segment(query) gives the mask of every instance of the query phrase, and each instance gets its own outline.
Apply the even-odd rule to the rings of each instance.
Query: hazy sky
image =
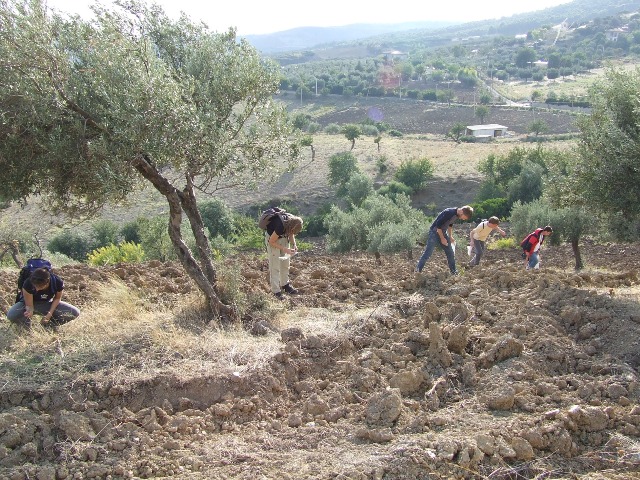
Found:
[[[450,2],[429,0],[418,3],[406,1],[399,4],[393,1],[383,2],[373,2],[345,0],[300,1],[282,0],[278,1],[266,0],[156,0],[152,3],[159,4],[172,17],[183,11],[192,19],[202,21],[215,31],[223,31],[232,26],[237,28],[240,35],[270,33],[305,26],[337,26],[358,23],[396,23],[414,21],[443,20],[463,22],[510,16],[514,14],[534,11],[570,2],[572,0],[522,0],[500,1],[456,0]],[[85,17],[90,15],[89,4],[96,3],[91,0],[47,0],[48,6],[63,12],[77,13]],[[110,5],[110,0],[103,0],[99,3]]]

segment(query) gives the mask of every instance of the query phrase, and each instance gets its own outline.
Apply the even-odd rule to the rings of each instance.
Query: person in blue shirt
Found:
[[[458,274],[456,267],[453,245],[455,241],[453,237],[453,223],[457,220],[469,220],[473,215],[473,208],[467,205],[455,208],[448,208],[440,212],[432,224],[429,230],[427,242],[425,249],[416,266],[416,271],[421,273],[425,264],[432,254],[436,244],[445,251],[450,272],[454,275]]]
[[[76,318],[80,313],[78,308],[61,300],[64,288],[64,282],[60,277],[52,273],[46,268],[38,268],[32,272],[29,278],[25,280],[17,302],[7,312],[8,319],[13,323],[27,328],[31,327],[31,320],[36,312],[42,317],[41,322],[43,326],[55,328]]]

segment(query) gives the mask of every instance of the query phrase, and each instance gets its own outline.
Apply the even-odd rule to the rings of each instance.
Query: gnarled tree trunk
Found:
[[[139,156],[132,162],[135,169],[146,179],[166,198],[169,205],[169,212],[168,233],[180,261],[188,275],[193,279],[204,294],[210,309],[218,318],[222,316],[235,319],[236,313],[232,307],[221,302],[216,291],[216,271],[212,261],[210,248],[204,230],[204,224],[197,208],[193,187],[192,179],[188,177],[184,192],[174,186],[143,156]],[[199,254],[200,264],[195,259],[191,251],[184,241],[181,232],[182,214],[184,210],[194,235]]]

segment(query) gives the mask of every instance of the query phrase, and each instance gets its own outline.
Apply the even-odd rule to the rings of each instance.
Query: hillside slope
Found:
[[[238,479],[335,479],[516,478],[630,479],[640,476],[639,335],[640,331],[638,261],[624,246],[589,246],[584,249],[590,267],[581,273],[572,272],[569,247],[545,247],[543,269],[525,273],[516,252],[489,251],[482,265],[451,278],[441,254],[436,254],[423,275],[413,274],[413,262],[399,256],[385,257],[379,266],[371,256],[359,254],[328,256],[321,249],[295,257],[292,274],[303,294],[252,312],[244,318],[245,328],[254,334],[223,343],[234,327],[222,330],[190,321],[192,283],[174,266],[157,263],[94,269],[74,265],[60,270],[68,283],[68,299],[83,307],[82,316],[55,334],[33,333],[30,352],[20,348],[21,339],[3,325],[3,346],[0,364],[0,479],[115,478]],[[113,276],[140,296],[137,313],[125,309],[107,321],[117,326],[126,314],[122,337],[105,338],[99,311],[118,299],[91,294]],[[240,268],[242,291],[268,298],[264,259],[245,254],[228,262]],[[16,272],[0,272],[0,290],[5,301],[10,301]],[[84,350],[73,346],[85,335],[88,343]]]

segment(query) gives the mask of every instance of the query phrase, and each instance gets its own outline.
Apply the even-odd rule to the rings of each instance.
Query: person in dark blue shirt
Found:
[[[63,279],[52,273],[46,268],[38,268],[32,272],[29,278],[25,280],[18,301],[7,311],[7,316],[10,321],[18,325],[29,328],[35,312],[42,316],[41,324],[46,327],[57,327],[77,317],[80,313],[77,307],[61,301],[64,285]]]
[[[467,205],[456,208],[448,208],[440,212],[430,227],[426,246],[424,251],[416,266],[416,271],[421,273],[425,264],[432,254],[436,245],[443,249],[446,255],[449,268],[453,275],[457,275],[454,250],[452,245],[455,241],[452,232],[453,224],[457,219],[464,220],[469,220],[473,215],[473,208]]]

